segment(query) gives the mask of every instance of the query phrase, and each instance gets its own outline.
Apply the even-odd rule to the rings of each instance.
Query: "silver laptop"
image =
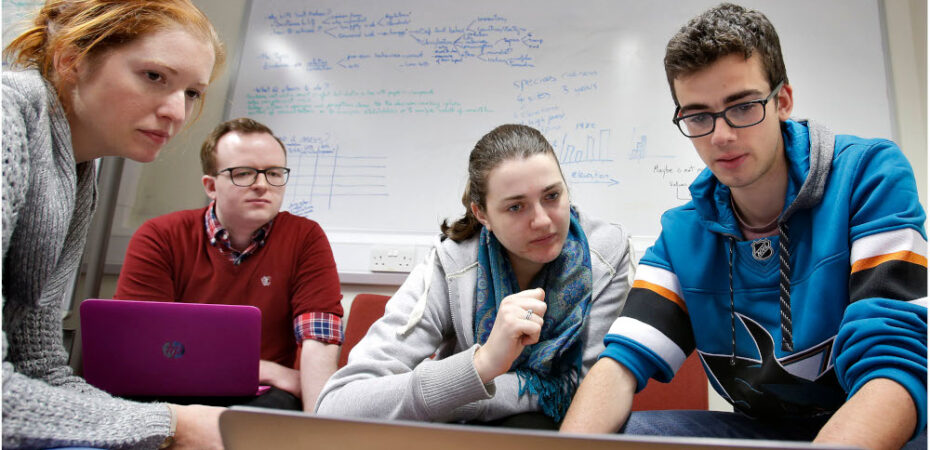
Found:
[[[544,431],[475,426],[399,421],[384,421],[322,417],[302,413],[243,407],[235,407],[222,413],[219,422],[224,446],[227,450],[254,449],[301,449],[366,450],[374,448],[386,450],[488,450],[495,449],[518,450],[560,450],[695,449],[805,449],[816,448],[811,444],[802,442],[703,438],[632,436],[610,434],[600,435],[578,435]],[[849,447],[817,445],[816,449],[845,449]]]

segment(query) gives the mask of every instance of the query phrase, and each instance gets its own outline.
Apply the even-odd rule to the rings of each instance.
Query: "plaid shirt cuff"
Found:
[[[294,332],[298,345],[307,339],[312,339],[324,343],[341,345],[343,341],[342,326],[342,318],[333,314],[321,312],[304,313],[294,320]]]

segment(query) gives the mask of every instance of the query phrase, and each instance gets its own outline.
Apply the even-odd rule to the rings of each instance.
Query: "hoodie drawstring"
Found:
[[[733,276],[734,256],[735,239],[733,236],[729,236],[729,256],[728,265],[729,287],[730,303],[731,325],[731,334],[732,352],[730,360],[730,365],[735,366],[736,345],[735,328],[735,313],[734,290]]]
[[[782,351],[793,351],[792,320],[790,297],[790,280],[791,272],[789,246],[788,226],[786,221],[779,224],[779,247],[780,269],[780,306],[781,320],[782,342]]]
[[[779,224],[779,237],[780,281],[779,285],[780,293],[780,309],[782,340],[782,351],[793,352],[792,317],[790,297],[791,293],[790,281],[791,271],[789,245],[789,228],[786,221]],[[728,237],[729,249],[728,271],[731,321],[731,333],[732,355],[730,361],[731,366],[735,365],[736,346],[735,327],[735,310],[733,276],[735,239],[732,235]]]

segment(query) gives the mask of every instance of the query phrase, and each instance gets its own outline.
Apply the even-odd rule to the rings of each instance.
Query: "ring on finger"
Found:
[[[524,320],[530,320],[534,313],[532,309],[527,309],[526,311],[526,315],[524,316]]]

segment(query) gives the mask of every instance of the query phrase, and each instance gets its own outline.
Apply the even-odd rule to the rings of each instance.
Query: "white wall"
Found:
[[[928,165],[927,132],[928,117],[927,112],[927,0],[883,0],[886,40],[893,84],[893,101],[896,106],[897,135],[895,139],[907,156],[915,170],[921,204],[927,207],[927,169]]]

